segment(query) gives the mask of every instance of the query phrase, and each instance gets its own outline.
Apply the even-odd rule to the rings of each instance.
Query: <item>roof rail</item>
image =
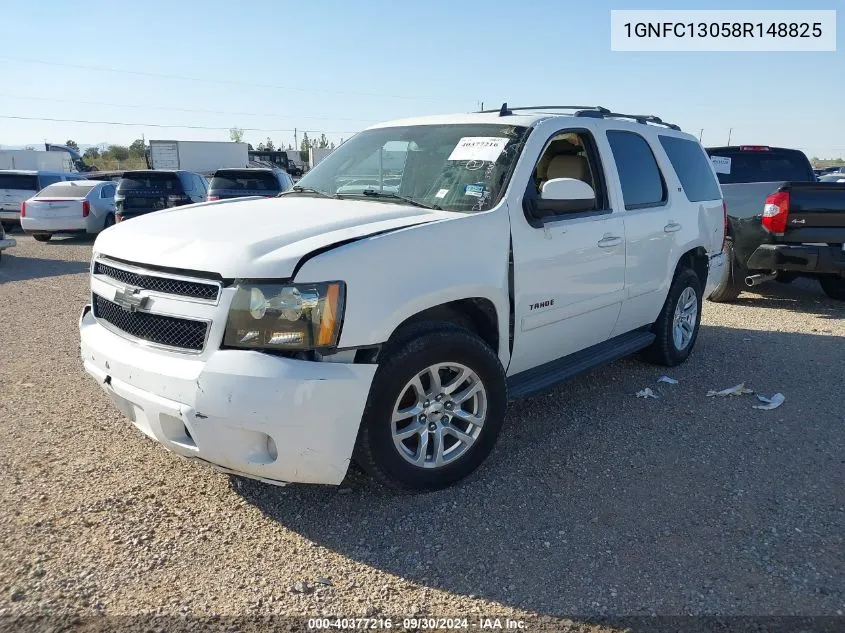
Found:
[[[656,125],[661,125],[671,129],[680,131],[681,129],[678,125],[666,122],[654,115],[637,115],[609,112],[604,112],[600,113],[593,110],[584,110],[574,113],[578,117],[601,118],[612,118],[633,120],[641,124],[646,124],[650,123]]]
[[[517,107],[509,108],[505,102],[500,108],[487,110],[480,110],[479,113],[494,113],[498,112],[500,116],[506,116],[511,114],[516,111],[562,110],[572,110],[579,111],[586,110],[610,113],[609,109],[598,106],[568,105],[556,105],[534,106]]]
[[[507,116],[519,111],[565,110],[575,110],[574,116],[592,118],[613,118],[633,120],[642,124],[648,124],[661,125],[674,130],[682,130],[678,125],[666,122],[654,115],[636,115],[613,112],[601,106],[579,106],[557,105],[517,107],[510,108],[504,102],[500,109],[480,110],[479,113],[499,113],[499,116]]]

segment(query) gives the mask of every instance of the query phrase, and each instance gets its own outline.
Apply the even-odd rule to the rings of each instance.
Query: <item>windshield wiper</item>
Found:
[[[276,196],[279,197],[293,193],[313,193],[319,195],[323,197],[334,198],[336,199],[338,196],[334,194],[311,188],[295,185],[289,190],[281,193]]]
[[[406,196],[391,192],[379,191],[372,189],[366,189],[361,192],[364,196],[372,197],[387,198],[400,200],[412,206],[435,210],[442,210],[442,208],[436,205],[429,205],[418,201]]]

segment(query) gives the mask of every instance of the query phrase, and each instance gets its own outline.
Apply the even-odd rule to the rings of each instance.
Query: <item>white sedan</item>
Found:
[[[57,183],[47,186],[21,205],[21,228],[39,241],[48,241],[54,233],[81,233],[96,234],[115,223],[115,182],[78,180]]]

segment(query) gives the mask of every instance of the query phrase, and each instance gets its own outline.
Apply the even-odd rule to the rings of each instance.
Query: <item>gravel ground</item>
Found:
[[[662,370],[633,360],[617,362],[544,395],[514,404],[494,454],[476,474],[454,489],[416,497],[392,494],[365,482],[338,489],[308,486],[273,487],[229,478],[167,453],[124,420],[82,369],[78,353],[77,317],[86,300],[90,239],[58,239],[43,245],[17,232],[18,246],[5,252],[0,263],[0,322],[2,329],[0,379],[0,616],[43,614],[82,626],[89,615],[257,616],[262,615],[500,616],[567,615],[610,624],[624,615],[841,615],[845,607],[845,406],[845,306],[828,300],[813,281],[768,285],[728,306],[707,304],[697,350],[686,364],[668,372],[679,385],[656,383]],[[753,410],[754,397],[706,398],[705,391],[742,382],[766,395],[783,392],[787,402],[775,411]],[[640,400],[632,394],[649,385],[661,399]]]

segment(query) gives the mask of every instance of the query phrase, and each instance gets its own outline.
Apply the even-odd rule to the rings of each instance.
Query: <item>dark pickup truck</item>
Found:
[[[727,209],[726,248],[727,259],[721,282],[709,297],[712,301],[723,302],[735,299],[743,289],[773,280],[788,282],[799,276],[811,276],[818,279],[825,293],[832,298],[845,301],[845,183],[818,182],[807,157],[798,150],[764,146],[733,146],[707,148],[719,179]]]

